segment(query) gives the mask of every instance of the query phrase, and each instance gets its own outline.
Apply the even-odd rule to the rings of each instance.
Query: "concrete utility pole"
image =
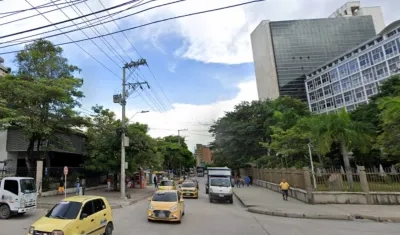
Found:
[[[178,132],[178,142],[179,146],[181,146],[180,137],[180,132],[183,131],[188,131],[188,129],[179,129]],[[180,162],[180,176],[182,176],[182,159]]]
[[[126,105],[126,101],[130,94],[135,91],[139,88],[143,89],[142,85],[147,85],[148,89],[150,89],[148,82],[144,82],[126,83],[126,69],[132,68],[135,69],[142,65],[147,65],[147,61],[144,59],[140,59],[137,61],[128,63],[123,66],[122,85],[122,95],[114,95],[114,103],[120,103],[122,107],[122,118],[121,123],[122,121],[121,134],[121,167],[120,182],[120,186],[121,198],[126,199],[125,186],[125,177],[126,179],[125,172],[125,147],[129,145],[129,141],[126,141],[125,132],[126,126],[125,113]],[[126,88],[126,86],[131,89],[130,93]]]

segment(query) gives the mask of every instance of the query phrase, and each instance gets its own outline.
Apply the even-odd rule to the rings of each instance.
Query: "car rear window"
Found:
[[[185,187],[188,188],[192,187],[196,187],[195,184],[195,183],[190,182],[186,182],[182,184],[182,187],[185,188]]]
[[[161,192],[153,195],[152,201],[165,202],[173,202],[177,201],[177,193],[175,192]]]
[[[65,219],[76,219],[82,206],[82,203],[78,202],[61,201],[61,202],[55,205],[46,215],[46,217],[50,218]]]
[[[173,186],[173,182],[171,181],[161,181],[160,184],[160,186]]]

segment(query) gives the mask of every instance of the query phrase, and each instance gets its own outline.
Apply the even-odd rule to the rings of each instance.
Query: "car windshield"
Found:
[[[211,186],[226,187],[231,187],[231,183],[229,179],[227,178],[212,178],[211,181]]]
[[[177,200],[177,193],[173,192],[161,192],[153,195],[152,201],[163,202],[176,202]]]
[[[24,193],[35,193],[36,191],[36,187],[34,179],[21,179],[20,182],[21,188],[21,192]]]
[[[160,184],[160,186],[173,186],[173,182],[171,181],[161,181]]]
[[[79,202],[75,202],[63,201],[56,205],[47,213],[46,217],[51,218],[63,219],[67,219],[71,220],[72,219],[76,219],[83,204]]]
[[[188,188],[195,187],[195,183],[191,182],[184,182],[181,187],[184,188]]]

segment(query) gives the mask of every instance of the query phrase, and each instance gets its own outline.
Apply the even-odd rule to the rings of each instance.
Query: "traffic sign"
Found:
[[[68,174],[68,167],[66,165],[64,168],[64,175],[67,176]]]

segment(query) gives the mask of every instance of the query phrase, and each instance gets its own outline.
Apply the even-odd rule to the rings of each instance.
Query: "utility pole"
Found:
[[[180,137],[180,132],[183,131],[188,131],[188,129],[178,129],[178,142],[179,146],[181,146]],[[182,176],[182,159],[180,162],[180,176]]]
[[[126,101],[130,94],[137,90],[139,88],[143,89],[142,85],[147,85],[148,89],[150,89],[150,85],[146,82],[142,82],[128,83],[126,81],[126,69],[132,68],[135,69],[142,65],[147,65],[147,61],[142,58],[137,61],[133,61],[125,64],[122,68],[123,71],[122,76],[122,95],[114,95],[113,99],[115,103],[120,103],[122,107],[122,116],[121,120],[122,124],[121,129],[121,167],[120,182],[120,186],[121,198],[126,199],[125,188],[125,177],[126,179],[125,172],[126,167],[125,160],[125,147],[129,145],[129,140],[127,141],[125,136],[126,122],[125,118]],[[128,86],[131,90],[131,92],[125,88]]]

